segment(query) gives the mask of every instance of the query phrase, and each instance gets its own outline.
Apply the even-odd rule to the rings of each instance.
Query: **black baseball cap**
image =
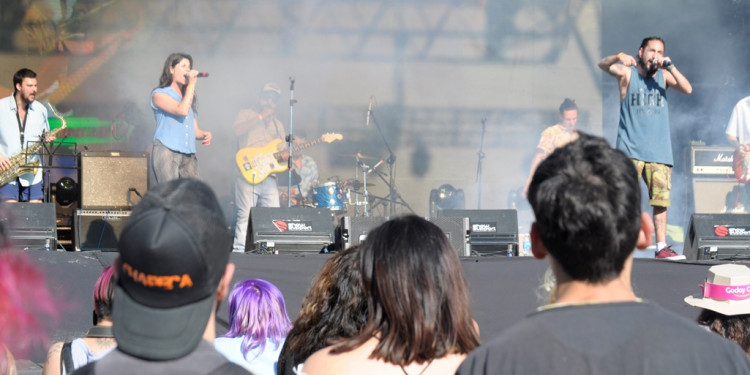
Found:
[[[231,249],[232,237],[215,195],[209,186],[195,179],[178,179],[152,187],[134,209],[122,231],[119,243],[118,280],[113,307],[113,331],[120,350],[131,355],[149,360],[169,360],[183,357],[193,351],[201,340],[214,304],[216,292],[227,265]]]

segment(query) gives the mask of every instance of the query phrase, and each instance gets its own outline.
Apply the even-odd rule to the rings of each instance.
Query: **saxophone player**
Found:
[[[30,69],[24,68],[16,72],[13,77],[14,90],[13,94],[0,100],[0,171],[6,171],[15,167],[17,163],[27,164],[41,161],[38,154],[28,155],[22,155],[27,148],[35,143],[43,140],[47,142],[54,140],[54,135],[49,134],[49,126],[47,109],[42,103],[35,101],[37,90],[37,74]],[[7,202],[28,202],[39,203],[43,202],[42,179],[42,168],[37,168],[35,172],[28,172],[17,176],[0,187],[0,200]]]

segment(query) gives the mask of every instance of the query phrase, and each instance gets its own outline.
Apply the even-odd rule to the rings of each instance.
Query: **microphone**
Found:
[[[198,72],[197,77],[199,78],[208,77],[209,75],[209,73],[207,72]],[[190,75],[186,74],[186,78]]]
[[[368,110],[367,113],[366,122],[366,126],[369,127],[370,117],[373,101],[373,97],[371,96],[369,100]]]
[[[368,174],[375,170],[381,165],[384,163],[384,159],[382,159],[377,163],[367,172]]]

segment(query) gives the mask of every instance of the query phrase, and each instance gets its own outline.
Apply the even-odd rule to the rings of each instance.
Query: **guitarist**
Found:
[[[281,95],[281,90],[276,83],[267,83],[262,87],[258,104],[251,108],[241,110],[236,117],[234,124],[235,135],[238,140],[238,148],[251,147],[261,147],[276,139],[286,140],[286,135],[284,125],[275,115],[275,107]],[[267,207],[280,207],[279,193],[276,176],[272,175],[255,184],[250,183],[238,174],[235,178],[235,204],[236,214],[233,252],[245,252],[245,244],[251,208],[256,206]],[[286,150],[287,146],[286,142],[281,142],[278,147],[280,152]],[[288,160],[288,151],[281,154],[283,160]]]
[[[747,167],[750,163],[750,96],[742,99],[735,105],[729,120],[725,133],[730,144],[735,148],[734,161],[735,176],[740,182],[745,183],[750,181],[750,168]]]
[[[44,141],[51,142],[55,137],[49,133],[48,113],[46,107],[36,100],[37,86],[37,74],[30,69],[22,68],[13,75],[14,92],[11,96],[0,99],[0,170],[8,170],[12,165],[10,158],[21,153],[35,142],[39,142],[44,135]],[[38,168],[35,173],[30,172],[20,175],[0,188],[0,200],[7,202],[26,202],[39,203],[43,202],[42,179],[42,169]],[[40,161],[39,155],[28,155],[28,162]]]

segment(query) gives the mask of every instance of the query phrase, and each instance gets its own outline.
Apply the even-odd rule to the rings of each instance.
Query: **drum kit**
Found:
[[[333,215],[338,215],[345,214],[350,206],[355,208],[354,216],[368,216],[368,188],[375,185],[367,181],[367,174],[372,168],[364,163],[361,159],[369,158],[359,153],[352,155],[344,155],[355,157],[357,161],[357,169],[355,173],[362,176],[362,181],[357,178],[353,179],[339,180],[338,176],[331,178],[336,180],[326,182],[313,188],[313,206],[319,208],[328,208]]]

